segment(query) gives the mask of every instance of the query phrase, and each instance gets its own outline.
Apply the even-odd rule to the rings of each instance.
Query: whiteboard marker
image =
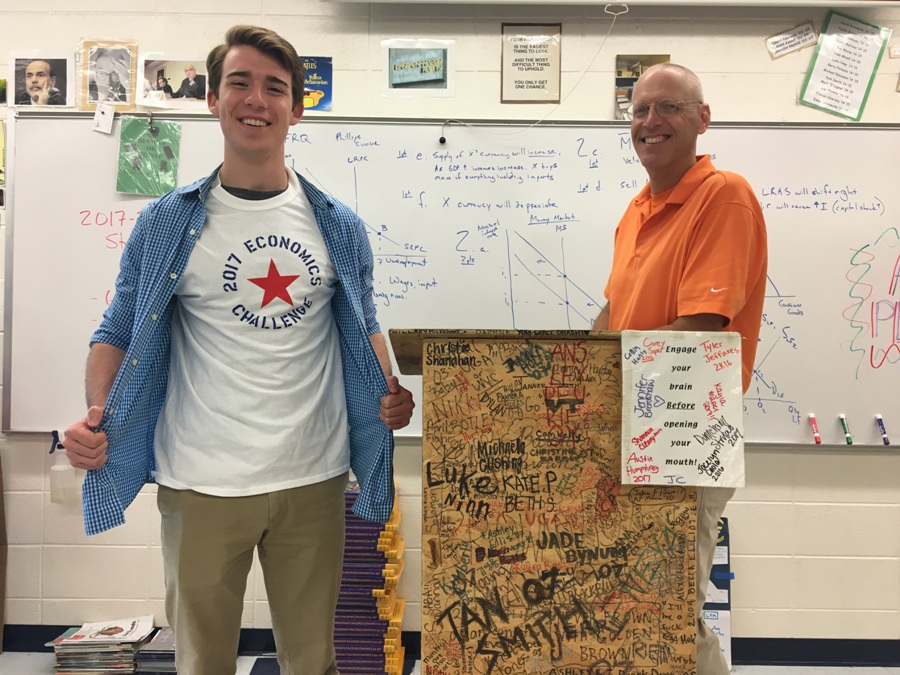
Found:
[[[879,413],[875,417],[881,433],[884,445],[889,445],[890,443],[882,417]]]
[[[839,417],[843,430],[845,434],[846,441],[848,445],[852,445],[853,441],[849,429],[845,414],[840,414]]]
[[[814,435],[814,439],[816,444],[821,444],[821,439],[815,416],[813,413],[809,413],[809,418],[812,429]]]

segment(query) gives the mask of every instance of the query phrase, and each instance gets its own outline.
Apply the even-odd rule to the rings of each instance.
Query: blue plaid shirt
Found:
[[[206,198],[218,169],[208,177],[167,194],[142,210],[122,255],[114,298],[91,341],[116,346],[127,353],[112,387],[100,428],[106,432],[109,441],[108,460],[101,468],[88,472],[83,488],[85,531],[93,535],[124,523],[124,512],[145,483],[153,482],[151,472],[155,469],[154,442],[156,423],[166,395],[170,352],[172,310],[176,302],[174,291],[206,220]],[[364,519],[385,522],[393,506],[393,435],[379,419],[380,399],[389,392],[369,336],[379,331],[373,298],[373,256],[362,220],[343,204],[323,194],[300,175],[299,181],[311,205],[339,279],[331,304],[339,335],[348,413],[351,466],[362,487],[353,511]]]

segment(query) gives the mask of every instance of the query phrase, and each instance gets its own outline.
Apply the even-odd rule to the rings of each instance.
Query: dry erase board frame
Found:
[[[477,120],[472,127],[432,120],[361,120],[312,118],[298,124],[288,139],[287,162],[356,210],[367,222],[376,259],[376,299],[383,328],[474,328],[587,329],[603,302],[602,291],[609,267],[614,229],[624,205],[645,181],[645,172],[631,150],[627,127],[621,123],[525,125]],[[718,166],[747,175],[765,208],[770,236],[770,284],[754,381],[745,400],[748,442],[811,444],[807,413],[815,412],[825,444],[844,443],[837,415],[846,413],[856,445],[881,443],[873,415],[882,414],[889,430],[900,438],[900,404],[889,395],[900,365],[895,325],[899,312],[895,266],[900,250],[900,193],[887,170],[900,154],[900,128],[890,125],[753,125],[714,125],[700,141],[700,151],[713,153]],[[7,229],[6,322],[3,429],[36,432],[67,424],[83,414],[83,368],[89,336],[112,289],[120,246],[146,199],[114,193],[117,139],[92,132],[90,116],[17,114],[10,125],[10,224]],[[220,160],[222,143],[216,122],[210,117],[168,115],[184,124],[180,185],[206,174]],[[419,416],[403,434],[420,435]],[[411,377],[406,384],[419,393],[421,381]]]

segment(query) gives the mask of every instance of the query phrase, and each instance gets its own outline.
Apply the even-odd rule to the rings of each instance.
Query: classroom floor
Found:
[[[735,666],[732,672],[736,675],[900,675],[900,668],[858,667],[845,667],[827,668],[820,666],[796,666],[786,667],[764,666]],[[50,675],[55,672],[53,654],[47,653],[6,652],[0,655],[0,675]],[[257,657],[239,657],[236,675],[250,675]],[[420,663],[416,663],[412,670],[412,675],[421,675]]]

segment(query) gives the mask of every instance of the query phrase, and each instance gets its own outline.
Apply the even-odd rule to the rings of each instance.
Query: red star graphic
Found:
[[[280,275],[275,264],[274,260],[270,259],[270,263],[267,277],[253,278],[247,280],[264,289],[263,299],[260,308],[263,308],[276,298],[281,299],[289,305],[294,306],[287,289],[300,275]]]

